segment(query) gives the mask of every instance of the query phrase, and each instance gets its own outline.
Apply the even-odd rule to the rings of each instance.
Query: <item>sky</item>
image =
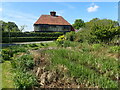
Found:
[[[33,31],[33,25],[36,21],[42,14],[49,15],[50,13],[50,11],[56,11],[57,15],[59,15],[65,18],[69,23],[73,24],[76,19],[81,19],[87,22],[94,18],[107,19],[118,20],[118,2],[4,2],[0,3],[0,20],[2,20],[6,22],[11,21],[11,22],[15,22],[19,27],[23,25],[26,25],[25,31]]]

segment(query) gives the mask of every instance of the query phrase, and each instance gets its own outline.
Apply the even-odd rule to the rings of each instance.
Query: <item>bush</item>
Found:
[[[45,32],[47,33],[43,32],[10,32],[10,39],[9,36],[9,32],[2,32],[2,43],[15,42],[24,42],[39,41],[43,41],[56,40],[59,36],[65,34],[62,32]]]
[[[97,50],[101,48],[101,44],[93,44],[92,47],[94,50]]]
[[[31,87],[37,84],[37,82],[36,77],[30,73],[26,72],[27,73],[20,71],[16,71],[15,75],[13,76],[15,76],[14,79],[15,84],[16,88],[33,88]]]
[[[43,36],[50,37],[57,37],[64,34],[63,32],[45,32],[47,33],[43,32],[10,32],[10,36],[13,37],[45,37]],[[9,37],[9,32],[2,32],[2,37]]]
[[[31,55],[27,54],[28,55],[23,55],[13,60],[12,63],[13,68],[17,69],[15,70],[19,70],[26,71],[32,69],[34,65],[33,57]]]
[[[82,43],[85,42],[89,42],[89,43],[93,42],[92,39],[92,37],[90,33],[91,31],[86,29],[82,29],[82,30],[76,33],[75,37],[75,41]]]
[[[2,39],[2,43],[15,42],[26,42],[39,41],[45,41],[56,40],[58,38],[56,37],[11,37],[10,41],[9,42],[9,37],[3,37]]]
[[[120,51],[120,47],[118,46],[111,46],[109,52],[115,53],[113,52],[119,53]]]
[[[63,34],[61,37],[60,35],[56,41],[57,45],[59,46],[63,46],[63,43],[65,39],[65,36]]]
[[[12,55],[13,56],[10,49],[6,48],[7,49],[2,49],[2,59],[5,60],[11,60]]]
[[[29,47],[38,47],[38,45],[34,44],[29,44]]]
[[[13,66],[14,76],[14,81],[16,88],[32,88],[32,86],[37,84],[37,80],[35,76],[34,75],[33,73],[32,75],[32,70],[34,67],[34,63],[33,58],[30,54],[26,54],[26,55],[19,56],[17,57],[18,58],[14,57],[12,63],[11,61],[12,68]]]
[[[120,35],[116,35],[109,43],[109,44],[114,45],[120,45]]]
[[[100,40],[102,42],[108,42],[112,40],[115,36],[120,34],[120,27],[115,27],[110,25],[106,26],[108,25],[100,25],[102,26],[98,25],[94,25],[91,29],[92,30],[91,35],[95,37],[96,37],[96,39]]]
[[[80,44],[78,42],[74,42],[66,40],[63,42],[63,47],[76,47],[76,46]]]
[[[66,40],[73,41],[74,41],[75,37],[75,32],[71,31],[71,32],[66,33],[65,38],[66,36]]]

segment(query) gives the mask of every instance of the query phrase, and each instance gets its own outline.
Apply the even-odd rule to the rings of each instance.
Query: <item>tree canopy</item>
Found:
[[[0,30],[8,32],[9,31],[15,32],[16,31],[20,31],[17,25],[13,22],[5,22],[1,20],[0,23]]]
[[[80,28],[85,26],[85,24],[83,20],[81,19],[76,19],[73,25],[72,26],[76,29],[80,29]]]

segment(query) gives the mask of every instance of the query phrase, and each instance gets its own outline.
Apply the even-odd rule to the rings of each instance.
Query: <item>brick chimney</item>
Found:
[[[56,12],[55,11],[51,11],[50,14],[52,16],[56,16]]]

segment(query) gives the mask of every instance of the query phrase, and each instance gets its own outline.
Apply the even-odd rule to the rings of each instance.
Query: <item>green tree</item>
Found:
[[[81,19],[76,19],[73,25],[72,26],[76,29],[80,29],[80,28],[85,26],[85,24],[83,20]]]
[[[114,27],[113,25],[95,25],[91,28],[92,32],[91,30],[91,35],[95,37],[97,39],[103,42],[107,42],[113,39],[115,36],[120,34],[120,27],[116,26],[118,27]]]
[[[17,25],[13,22],[8,22],[7,25],[10,31],[16,32],[14,31],[20,31]]]
[[[9,30],[13,32],[20,31],[17,25],[13,22],[9,22],[7,23],[1,20],[0,23],[0,30],[3,31],[9,32]]]
[[[115,27],[119,25],[120,24],[116,21],[115,21],[108,19],[104,19],[94,18],[88,22],[85,23],[85,27],[89,29],[90,28],[94,26],[95,25],[102,25],[100,26],[104,25],[107,26],[111,26]]]
[[[94,19],[90,20],[90,22],[95,22],[101,19],[97,18],[92,18]]]

